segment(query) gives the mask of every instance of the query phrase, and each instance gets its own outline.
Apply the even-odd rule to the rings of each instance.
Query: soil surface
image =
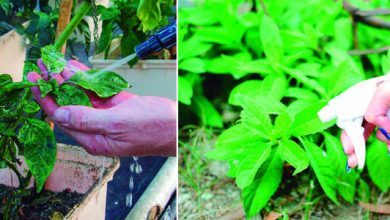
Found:
[[[23,198],[18,214],[19,219],[24,220],[33,220],[60,219],[68,213],[75,205],[81,201],[84,196],[85,195],[74,192],[64,191],[59,193],[55,193],[48,191],[44,190],[38,194],[30,190],[31,194]],[[5,207],[5,203],[10,197],[16,189],[2,185],[0,185],[0,198],[2,202],[0,204],[0,219],[3,219],[3,216]]]

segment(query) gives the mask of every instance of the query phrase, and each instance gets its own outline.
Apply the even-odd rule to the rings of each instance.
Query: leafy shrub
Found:
[[[330,99],[359,81],[386,73],[389,69],[390,61],[390,54],[369,54],[361,56],[352,56],[353,42],[358,38],[360,50],[383,47],[390,44],[389,31],[358,24],[357,37],[353,36],[352,20],[349,14],[343,9],[341,1],[336,2],[324,0],[294,1],[264,1],[269,17],[264,12],[259,1],[250,2],[239,0],[228,1],[216,0],[206,0],[186,8],[180,8],[179,39],[179,87],[180,115],[187,116],[192,114],[196,115],[201,125],[213,127],[225,127],[219,105],[215,105],[213,101],[226,102],[240,112],[240,118],[220,135],[213,150],[208,153],[206,157],[229,162],[230,169],[227,175],[235,179],[237,186],[241,189],[244,208],[248,216],[254,216],[262,210],[278,189],[281,182],[285,163],[295,168],[293,175],[298,175],[302,172],[314,172],[316,178],[329,199],[338,204],[341,198],[350,203],[354,202],[358,190],[362,199],[370,179],[383,193],[390,189],[390,177],[385,173],[390,167],[390,163],[385,144],[372,139],[368,145],[366,171],[352,170],[349,174],[345,170],[346,158],[338,138],[340,131],[333,123],[323,124],[316,114]],[[223,74],[226,79],[234,77],[232,89],[214,84],[212,89],[203,83],[216,74]],[[360,8],[369,9],[390,6],[387,1],[351,1]],[[213,94],[213,100],[209,100],[206,94]],[[369,179],[365,178],[367,171]],[[226,84],[216,80],[220,84]]]

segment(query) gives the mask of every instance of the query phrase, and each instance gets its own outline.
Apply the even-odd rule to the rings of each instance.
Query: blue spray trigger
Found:
[[[143,59],[152,54],[160,51],[164,49],[170,48],[176,45],[176,22],[173,22],[166,26],[165,26],[159,30],[152,36],[144,42],[140,44],[135,47],[135,52],[138,58]]]

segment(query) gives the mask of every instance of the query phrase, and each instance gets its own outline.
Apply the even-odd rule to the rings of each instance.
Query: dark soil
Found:
[[[18,214],[19,220],[36,220],[57,219],[62,217],[66,215],[75,205],[81,201],[84,196],[85,195],[74,192],[64,191],[59,193],[55,193],[48,191],[44,190],[39,194],[30,190],[31,195],[23,197]],[[6,201],[11,197],[15,190],[14,188],[8,187],[0,184],[0,219],[3,219],[4,210]]]

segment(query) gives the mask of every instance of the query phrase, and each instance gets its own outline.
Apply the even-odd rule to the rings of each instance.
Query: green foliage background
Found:
[[[352,23],[351,16],[342,8],[342,1],[317,0],[281,1],[265,1],[269,16],[265,15],[259,1],[226,0],[206,0],[197,2],[187,7],[179,7],[179,74],[180,127],[193,123],[214,128],[225,128],[224,132],[220,135],[213,150],[207,154],[208,158],[226,161],[231,165],[227,175],[235,179],[237,185],[242,191],[242,198],[245,211],[248,216],[254,216],[265,207],[280,185],[286,163],[295,168],[293,175],[301,176],[303,172],[313,173],[327,197],[337,204],[343,200],[352,203],[358,200],[367,202],[368,185],[374,185],[384,192],[388,192],[390,185],[390,177],[387,172],[390,167],[390,158],[387,151],[386,145],[372,138],[368,144],[366,168],[362,171],[354,170],[348,174],[345,169],[346,159],[339,140],[340,130],[332,123],[324,124],[317,118],[317,112],[332,98],[354,84],[365,79],[382,75],[390,70],[390,53],[372,54],[361,56],[352,56],[347,52],[354,49]],[[390,31],[371,27],[363,24],[358,24],[357,35],[359,50],[378,48],[390,45]],[[355,0],[350,2],[361,9],[390,8],[390,1],[376,0],[367,2]],[[240,117],[232,122],[224,121],[221,112],[226,103],[230,109],[240,113]]]

